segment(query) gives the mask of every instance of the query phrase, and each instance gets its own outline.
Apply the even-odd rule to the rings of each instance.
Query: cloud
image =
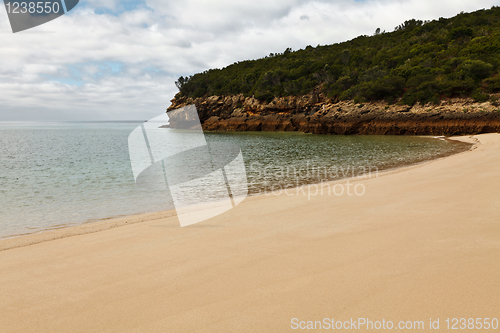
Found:
[[[0,9],[0,90],[0,120],[74,120],[97,119],[148,119],[163,112],[177,91],[173,82],[181,75],[188,75],[212,68],[220,68],[240,60],[260,58],[270,53],[282,52],[288,47],[299,49],[309,45],[322,45],[345,41],[360,35],[370,35],[378,28],[389,31],[409,18],[431,19],[454,16],[460,12],[492,7],[496,1],[488,0],[469,1],[445,0],[440,2],[425,0],[377,0],[355,1],[351,0],[323,1],[292,0],[258,1],[199,0],[173,1],[147,0],[143,1],[84,0],[69,14],[39,27],[15,34],[11,33],[5,9]]]

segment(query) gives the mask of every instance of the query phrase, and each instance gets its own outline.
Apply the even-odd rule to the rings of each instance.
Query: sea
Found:
[[[0,122],[0,238],[10,237],[90,222],[107,218],[167,210],[174,207],[171,197],[166,196],[162,190],[143,187],[136,184],[131,165],[128,143],[129,134],[145,121],[107,121],[98,122]],[[274,191],[327,181],[364,175],[372,177],[381,171],[443,157],[469,149],[469,146],[440,138],[397,136],[348,136],[316,135],[291,132],[205,132],[206,142],[232,142],[240,147],[245,165],[249,195],[264,194]]]

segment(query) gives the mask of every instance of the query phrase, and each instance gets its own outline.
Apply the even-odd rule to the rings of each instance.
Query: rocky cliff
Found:
[[[192,104],[196,105],[203,129],[213,131],[296,131],[319,134],[373,134],[396,135],[443,135],[447,136],[484,133],[489,132],[500,132],[500,104],[495,102],[477,103],[470,99],[452,99],[443,101],[438,105],[431,104],[410,106],[394,104],[390,105],[384,102],[373,102],[362,104],[357,104],[351,101],[337,101],[326,98],[321,94],[312,93],[304,96],[276,98],[269,103],[241,95],[229,96],[212,96],[204,98],[192,98],[178,97],[172,100],[172,105],[166,110],[169,111]]]

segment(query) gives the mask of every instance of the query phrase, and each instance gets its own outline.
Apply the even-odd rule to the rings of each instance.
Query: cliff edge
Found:
[[[432,104],[408,106],[383,102],[372,102],[357,104],[352,101],[337,101],[326,98],[320,93],[312,93],[307,95],[275,98],[270,102],[260,101],[252,97],[247,97],[243,95],[202,97],[197,99],[176,96],[166,112],[192,104],[196,105],[203,129],[210,131],[295,131],[318,134],[404,135],[442,135],[446,136],[500,132],[500,104],[493,102],[478,103],[471,99],[462,99],[458,98],[446,100],[437,105]]]

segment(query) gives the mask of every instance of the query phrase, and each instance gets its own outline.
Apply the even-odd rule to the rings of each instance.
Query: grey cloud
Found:
[[[53,34],[1,34],[0,61],[0,119],[48,120],[61,119],[147,119],[163,112],[176,92],[174,82],[178,76],[191,74],[211,68],[220,68],[240,60],[262,57],[270,53],[282,52],[288,47],[295,49],[303,48],[307,45],[328,44],[339,42],[364,34],[372,34],[377,27],[390,32],[395,26],[410,18],[428,19],[453,16],[460,12],[492,7],[497,1],[481,0],[473,2],[462,0],[446,0],[439,2],[427,0],[375,0],[359,2],[346,0],[332,1],[227,1],[170,1],[146,0],[147,6],[118,16],[96,15],[92,9],[93,2],[89,0],[86,7],[76,8],[73,13],[34,29],[33,32],[53,31]],[[95,66],[105,62],[123,63],[122,71],[99,77],[94,76]],[[71,67],[81,67],[83,83],[78,85],[63,81],[72,77]],[[0,32],[9,27],[5,13],[0,13]],[[117,6],[117,1],[108,0],[103,5],[113,8]],[[61,82],[55,82],[58,75]]]

